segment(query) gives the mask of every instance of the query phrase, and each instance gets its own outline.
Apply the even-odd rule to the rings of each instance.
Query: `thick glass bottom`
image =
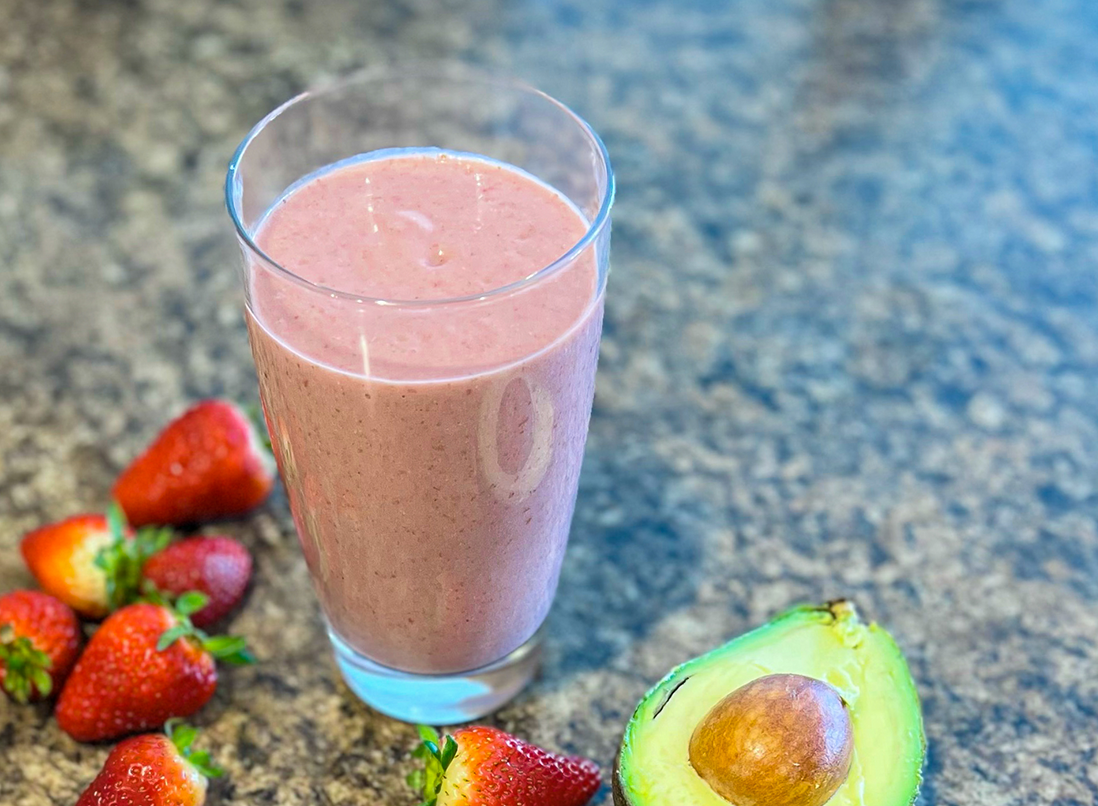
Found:
[[[522,691],[535,675],[540,657],[540,634],[536,635],[503,659],[477,670],[451,675],[432,675],[403,672],[377,664],[353,650],[334,631],[328,630],[337,663],[345,681],[354,694],[374,709],[396,719],[407,722],[434,725],[451,725],[478,719],[500,708]]]

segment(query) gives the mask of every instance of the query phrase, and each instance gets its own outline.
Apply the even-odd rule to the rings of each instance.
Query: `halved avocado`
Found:
[[[905,659],[890,635],[876,624],[863,624],[851,602],[837,601],[820,607],[804,606],[787,611],[769,623],[675,669],[645,695],[627,726],[613,777],[615,806],[729,806],[693,768],[688,752],[692,734],[713,707],[727,695],[755,679],[772,674],[795,674],[823,681],[838,691],[847,707],[853,731],[853,750],[849,774],[826,806],[909,806],[917,795],[926,748],[919,699]]]

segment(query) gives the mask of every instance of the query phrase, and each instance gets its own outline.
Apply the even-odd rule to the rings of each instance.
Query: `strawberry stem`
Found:
[[[243,409],[248,417],[256,434],[257,440],[266,448],[268,452],[273,453],[273,448],[270,434],[262,408],[254,404],[250,404]]]
[[[124,511],[115,501],[108,509],[106,515],[112,542],[98,552],[94,564],[105,573],[109,608],[113,611],[139,600],[142,590],[142,573],[145,562],[153,555],[164,549],[170,542],[173,536],[170,530],[157,527],[140,528],[131,538]]]
[[[452,735],[446,735],[443,740],[434,728],[420,724],[417,728],[421,741],[420,745],[411,753],[413,757],[424,762],[424,768],[415,770],[407,778],[407,783],[424,798],[419,806],[436,806],[437,801],[446,771],[456,755],[458,746]]]
[[[11,624],[2,624],[0,628],[0,663],[5,669],[3,688],[17,703],[24,704],[29,701],[35,691],[42,697],[48,697],[52,691],[53,681],[49,672],[53,666],[52,660],[47,653],[37,649],[28,636],[17,636]]]
[[[202,775],[208,778],[223,776],[223,770],[212,762],[207,751],[195,751],[190,747],[200,732],[195,728],[179,718],[169,719],[164,727],[165,733],[172,742],[181,756],[185,759]]]
[[[209,600],[209,596],[199,591],[190,591],[184,593],[178,597],[175,603],[175,608],[177,612],[188,617],[188,618],[200,610],[208,604]]]
[[[167,605],[162,594],[156,591],[152,595],[156,604],[169,609],[177,623],[162,633],[157,643],[157,651],[165,651],[179,639],[189,637],[194,638],[204,650],[217,660],[223,661],[232,665],[247,665],[255,663],[257,658],[246,647],[246,639],[240,636],[209,636],[203,631],[195,627],[189,616],[205,607],[209,600],[207,595],[199,591],[190,591],[180,595],[176,600],[174,606]]]

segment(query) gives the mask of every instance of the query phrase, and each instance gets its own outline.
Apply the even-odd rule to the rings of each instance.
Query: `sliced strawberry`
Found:
[[[72,609],[54,597],[35,591],[16,591],[0,597],[0,686],[16,702],[24,703],[45,698],[61,688],[78,656],[81,636],[79,623]]]
[[[206,628],[222,619],[238,606],[243,598],[251,577],[253,565],[252,557],[244,545],[228,536],[188,538],[171,545],[151,557],[144,565],[143,574],[162,593],[178,596],[190,591],[199,591],[209,597],[209,604],[191,616],[192,623],[198,628]]]
[[[160,604],[142,603],[126,606],[109,617],[92,637],[62,691],[55,713],[60,727],[77,741],[102,741],[156,727],[172,717],[188,717],[202,708],[213,695],[218,681],[215,659],[237,664],[254,662],[242,638],[229,636],[211,638],[193,626],[188,617],[206,605],[206,596],[195,592],[180,597],[174,610]]]
[[[149,734],[132,737],[120,743],[108,756],[101,771],[80,797],[76,806],[201,806],[205,803],[209,778],[222,775],[222,771],[211,763],[208,753],[190,749],[198,730],[176,720],[170,720],[165,727],[166,734]]]
[[[274,479],[273,460],[248,415],[229,401],[207,400],[197,404],[169,424],[146,450],[121,475],[114,486],[114,495],[133,525],[160,524],[186,524],[243,514],[261,504],[272,488]]]
[[[598,765],[587,759],[557,755],[492,727],[474,726],[461,729],[441,740],[433,728],[419,727],[422,743],[412,755],[425,761],[426,769],[409,775],[409,784],[421,792],[425,806],[585,806],[599,788],[600,774]]]

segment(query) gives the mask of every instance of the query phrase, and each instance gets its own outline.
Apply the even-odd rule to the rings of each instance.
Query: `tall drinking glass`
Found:
[[[539,629],[553,601],[570,527],[592,402],[607,273],[614,183],[605,147],[592,128],[561,103],[527,86],[467,69],[421,67],[381,68],[302,94],[271,113],[248,134],[230,163],[226,185],[227,203],[242,247],[246,316],[267,424],[303,550],[342,674],[352,691],[372,706],[399,719],[445,724],[475,718],[497,708],[521,690],[536,670]]]

